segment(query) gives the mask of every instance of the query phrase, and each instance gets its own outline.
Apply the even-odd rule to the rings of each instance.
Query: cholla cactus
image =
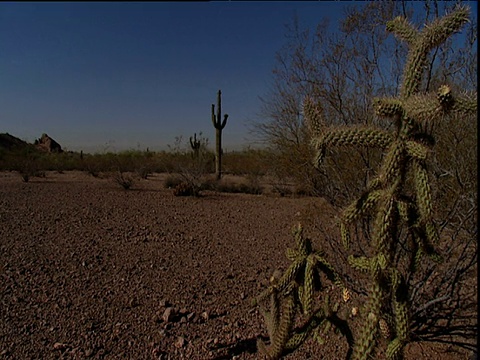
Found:
[[[270,360],[278,359],[286,352],[298,348],[306,339],[313,329],[330,320],[333,311],[327,298],[322,307],[313,309],[314,300],[316,291],[320,290],[320,273],[323,272],[335,284],[343,286],[339,277],[332,267],[326,260],[321,252],[313,250],[310,240],[303,236],[303,226],[299,225],[293,228],[293,233],[297,247],[296,249],[287,249],[286,256],[292,263],[282,276],[276,275],[272,276],[270,287],[259,296],[255,302],[260,304],[266,323],[270,339],[270,345],[266,346],[263,341],[259,339],[257,345],[260,352]],[[302,326],[293,328],[298,309],[302,315],[307,317]],[[263,305],[268,298],[268,308]]]
[[[476,99],[465,96],[454,96],[447,85],[440,86],[436,94],[420,94],[423,75],[429,52],[444,42],[468,21],[469,9],[460,5],[450,14],[433,22],[420,31],[415,28],[403,18],[398,17],[387,24],[387,29],[408,44],[409,49],[399,98],[375,98],[373,104],[377,115],[392,120],[396,130],[391,132],[371,127],[357,127],[334,129],[325,129],[321,115],[321,108],[309,98],[304,99],[304,113],[313,134],[312,144],[317,149],[316,166],[321,163],[329,146],[356,146],[380,148],[386,151],[382,166],[377,177],[373,179],[362,196],[345,209],[341,221],[341,237],[346,250],[351,243],[349,227],[372,214],[374,221],[372,231],[372,256],[357,258],[350,256],[349,261],[353,268],[370,273],[371,285],[363,313],[365,317],[359,337],[355,343],[353,358],[359,360],[369,359],[376,346],[377,333],[380,328],[389,340],[386,352],[388,359],[401,359],[409,334],[409,318],[408,287],[403,276],[393,263],[399,248],[397,233],[404,224],[414,242],[406,244],[413,255],[408,259],[411,271],[415,271],[416,266],[423,255],[428,255],[435,260],[441,259],[433,249],[438,237],[433,220],[432,196],[425,162],[429,151],[425,126],[435,121],[438,117],[451,112],[473,113],[477,111]],[[393,319],[391,327],[383,320],[385,316]],[[406,180],[410,175],[413,180],[413,190]],[[393,314],[384,314],[384,309],[392,309]],[[408,196],[409,189],[414,196]]]

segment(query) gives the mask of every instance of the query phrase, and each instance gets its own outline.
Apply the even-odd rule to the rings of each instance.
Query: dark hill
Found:
[[[34,144],[29,143],[7,133],[0,133],[0,150],[11,152],[15,152],[22,151],[27,149],[30,151],[36,151],[52,153],[59,153],[63,152],[60,144],[46,134],[42,134],[41,138],[35,140]]]
[[[18,138],[7,133],[0,133],[0,149],[9,151],[20,150],[30,147],[32,147],[32,145]]]

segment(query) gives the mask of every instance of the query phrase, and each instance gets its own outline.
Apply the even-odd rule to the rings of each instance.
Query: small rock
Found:
[[[68,346],[68,345],[63,343],[57,342],[53,345],[53,348],[56,350],[65,350]]]
[[[187,321],[191,321],[195,315],[195,312],[192,312],[188,314],[187,317]]]
[[[206,311],[202,313],[201,316],[205,321],[209,320],[209,316],[210,317],[207,311]]]
[[[87,349],[85,352],[85,357],[88,357],[86,358],[93,356],[94,352],[93,349]]]
[[[181,336],[177,337],[177,340],[176,340],[174,345],[178,348],[182,348],[185,344],[185,339],[182,337]]]
[[[163,321],[167,323],[173,320],[174,314],[175,316],[175,311],[173,307],[168,307],[164,312],[164,313],[162,317]]]
[[[184,315],[188,313],[188,310],[185,308],[183,308],[179,310],[179,314]]]

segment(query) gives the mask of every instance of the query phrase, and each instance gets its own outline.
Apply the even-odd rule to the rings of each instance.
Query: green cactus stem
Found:
[[[215,115],[215,106],[216,105],[212,104],[212,123],[216,130],[216,143],[215,162],[215,166],[216,176],[217,180],[220,180],[222,175],[221,166],[222,152],[223,154],[222,147],[222,131],[225,126],[227,122],[228,114],[225,114],[222,122],[221,116],[222,118],[221,109],[221,90],[219,90],[217,96],[217,115]]]

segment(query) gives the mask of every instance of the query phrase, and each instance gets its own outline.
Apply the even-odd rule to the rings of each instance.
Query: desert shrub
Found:
[[[249,174],[256,175],[264,175],[267,173],[269,164],[267,162],[267,151],[264,149],[257,149],[247,148],[241,151],[232,151],[224,153],[222,159],[222,166],[225,174],[240,175],[245,175]]]
[[[263,193],[263,188],[260,184],[259,179],[255,177],[251,178],[247,178],[247,182],[235,182],[224,178],[214,184],[213,190],[220,192],[229,193],[241,193],[258,195]]]
[[[191,184],[184,181],[183,181],[174,187],[173,194],[175,196],[199,196],[200,192],[199,188],[194,186]]]
[[[80,154],[76,152],[65,151],[60,153],[45,153],[41,154],[40,159],[39,165],[43,170],[52,171],[56,171],[63,172],[61,171],[79,170],[83,170]]]
[[[200,134],[199,138],[195,137],[190,139],[190,144],[186,145],[182,144],[182,137],[177,137],[174,145],[170,147],[170,152],[166,157],[167,162],[165,168],[170,175],[165,179],[164,187],[179,187],[178,192],[187,195],[198,196],[200,191],[209,189],[211,185],[209,174],[214,171],[214,157],[207,147],[209,141]]]
[[[30,178],[30,174],[29,174],[26,172],[21,172],[20,175],[23,181],[24,182],[28,182]]]
[[[82,163],[82,170],[88,174],[96,178],[99,177],[102,172],[107,172],[111,170],[106,166],[106,162],[104,157],[100,154],[85,154]]]
[[[280,195],[281,197],[290,195],[293,193],[291,184],[286,180],[288,179],[274,179],[274,181],[272,181],[272,193]]]
[[[125,190],[129,190],[133,186],[135,182],[135,178],[132,174],[124,172],[120,170],[118,170],[113,172],[109,173],[108,177],[115,183],[119,185]]]
[[[82,159],[78,161],[80,170],[82,170],[95,177],[99,177],[103,173],[108,173],[114,171],[119,171],[123,172],[136,173],[140,178],[145,179],[151,174],[155,172],[159,172],[163,171],[162,164],[162,154],[148,151],[132,150],[128,150],[115,153],[111,152],[90,154],[82,154]]]
[[[20,171],[19,172],[20,175],[23,182],[29,182],[30,179],[34,177],[42,178],[46,178],[46,172],[41,170],[39,170],[32,168],[25,168]]]
[[[143,165],[145,166],[137,166],[136,170],[135,170],[138,176],[142,179],[148,179],[148,176],[152,174],[153,171],[150,169],[152,168],[147,165]]]
[[[12,170],[18,172],[23,182],[29,182],[32,177],[45,177],[46,175],[44,169],[42,158],[44,155],[32,147],[28,146],[17,151],[11,152],[9,155],[11,163],[9,170]]]
[[[175,187],[183,182],[181,177],[178,175],[170,174],[165,178],[164,183],[163,182],[164,187],[169,189],[171,188],[175,188]]]

